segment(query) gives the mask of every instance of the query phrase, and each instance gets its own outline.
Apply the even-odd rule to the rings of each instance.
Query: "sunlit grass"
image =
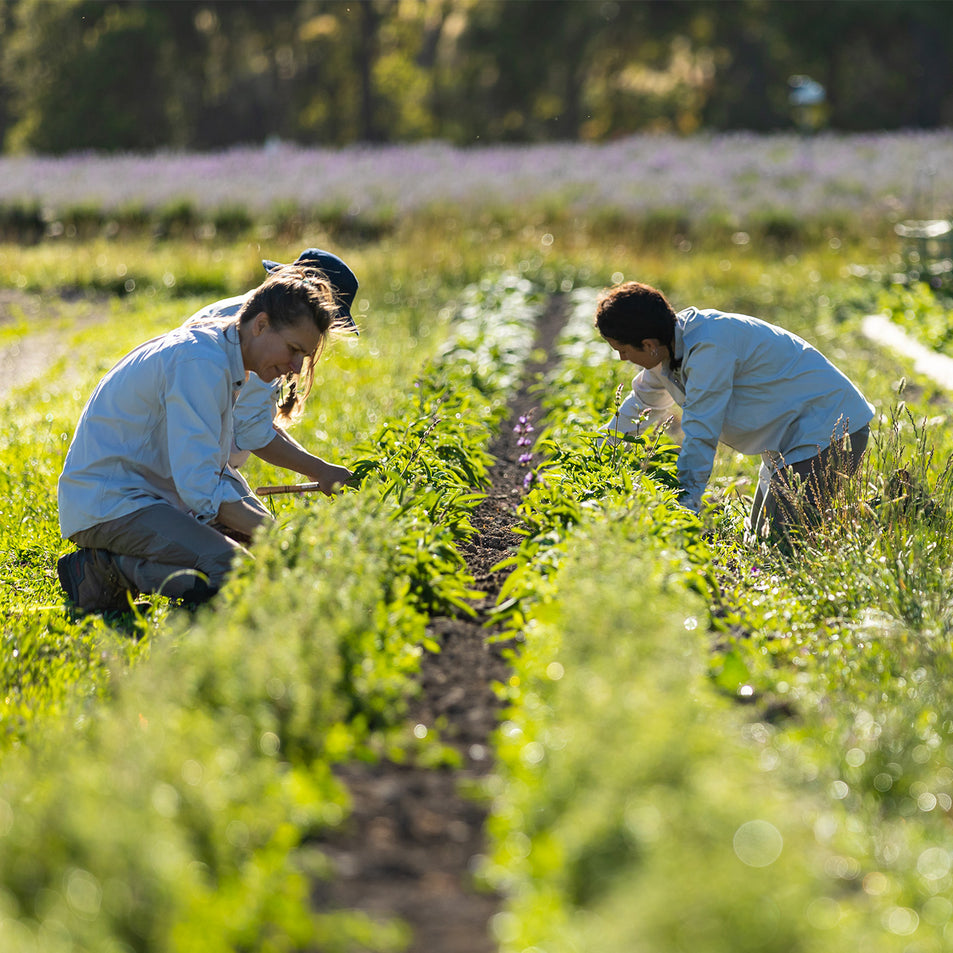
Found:
[[[821,888],[800,880],[797,891],[846,890],[863,909],[868,873],[890,880],[869,902],[878,915],[914,908],[942,932],[941,895],[951,880],[936,851],[949,850],[945,805],[953,795],[953,710],[946,687],[953,670],[949,594],[953,587],[950,395],[862,336],[859,321],[876,300],[876,287],[847,274],[848,264],[884,253],[877,243],[845,247],[832,235],[812,245],[758,242],[749,237],[648,241],[620,226],[514,213],[512,219],[408,223],[377,240],[333,243],[327,234],[269,239],[161,241],[146,239],[0,246],[0,283],[12,293],[0,347],[43,348],[39,369],[1,398],[6,422],[0,437],[0,538],[5,685],[10,691],[0,705],[7,745],[36,739],[83,698],[96,707],[156,640],[184,631],[159,599],[122,625],[109,618],[75,622],[66,615],[54,571],[55,557],[67,548],[57,530],[55,483],[79,411],[98,378],[131,347],[178,324],[207,301],[249,289],[262,280],[261,257],[290,261],[309,244],[332,248],[350,263],[362,282],[355,308],[362,335],[338,340],[323,355],[304,414],[291,432],[306,446],[342,464],[387,421],[400,420],[422,369],[447,337],[465,285],[504,270],[527,276],[551,295],[636,278],[658,285],[678,309],[693,304],[751,313],[804,335],[855,380],[877,409],[868,461],[839,513],[808,547],[793,555],[745,544],[741,528],[758,462],[724,450],[718,456],[703,539],[686,555],[684,535],[651,524],[666,511],[653,497],[630,530],[664,537],[667,579],[687,570],[713,580],[709,641],[692,640],[692,664],[706,671],[718,697],[702,720],[721,717],[723,704],[746,703],[759,729],[741,739],[799,797],[821,813],[815,839],[844,862],[821,873]],[[569,707],[585,715],[585,651],[598,657],[605,713],[619,732],[617,745],[607,752],[586,734],[580,764],[622,762],[630,722],[615,697],[637,708],[640,700],[609,663],[620,638],[637,639],[640,613],[654,616],[624,566],[616,578],[594,572],[574,586],[576,628],[587,628],[591,604],[605,609],[613,631],[586,631],[591,644],[571,665],[580,700]],[[633,375],[604,348],[605,364],[559,377],[547,394],[575,403],[563,437],[574,441]],[[352,527],[339,542],[335,534],[345,501],[311,497],[276,500],[281,520],[304,526],[305,509],[317,513],[322,552],[361,544]],[[891,476],[902,467],[924,488],[930,511],[891,503]],[[628,810],[628,789],[622,784],[616,805],[619,823],[638,832],[647,804]],[[295,481],[293,475],[253,462],[246,469],[251,484]],[[599,844],[576,844],[595,878],[603,877]],[[270,597],[280,603],[284,565],[274,549]],[[715,742],[700,770],[709,781],[723,768]],[[243,624],[258,625],[269,610],[259,606],[225,635],[237,641]],[[611,533],[595,532],[591,565],[601,565]],[[690,802],[693,822],[706,831],[704,797]],[[743,790],[746,780],[724,776],[711,792]],[[684,700],[677,690],[664,699],[673,724]],[[727,837],[743,818],[736,810],[720,819]],[[665,583],[658,583],[658,605],[679,604]],[[644,554],[643,540],[625,537],[625,553]],[[692,857],[692,839],[681,837],[677,857]],[[758,810],[758,792],[746,791],[745,812]],[[658,688],[633,654],[635,676]],[[737,733],[736,711],[717,731]],[[647,875],[671,870],[663,854]],[[696,593],[689,598],[693,619],[703,613]],[[648,740],[655,715],[637,721]],[[599,830],[600,815],[580,808],[585,817]],[[239,669],[222,677],[237,691]],[[798,923],[800,909],[790,908],[787,923]],[[558,592],[546,611],[559,615]],[[203,638],[217,631],[210,616]],[[717,893],[730,906],[731,889]],[[294,584],[310,585],[301,571]]]
[[[616,383],[628,383],[632,368],[590,363],[594,348],[565,361],[544,391],[560,461],[551,490],[522,515],[532,537],[516,592],[528,593],[527,648],[517,661],[520,677],[500,742],[505,785],[495,793],[493,882],[506,886],[513,920],[501,938],[506,951],[537,945],[561,949],[556,936],[575,934],[608,949],[635,950],[646,931],[673,931],[645,948],[678,949],[703,903],[727,889],[711,916],[731,918],[744,908],[742,872],[730,850],[735,821],[709,856],[705,846],[727,811],[755,797],[741,815],[782,826],[771,814],[774,792],[785,790],[783,855],[827,854],[783,875],[783,887],[768,886],[781,868],[765,864],[761,898],[772,897],[775,932],[766,937],[749,916],[718,930],[708,918],[693,938],[693,948],[828,950],[864,946],[903,951],[914,933],[922,949],[941,950],[950,927],[949,811],[953,808],[953,710],[948,687],[953,668],[951,435],[946,424],[952,397],[859,334],[870,291],[844,280],[822,284],[823,302],[797,286],[798,263],[789,261],[791,281],[766,285],[775,294],[759,313],[813,340],[859,382],[878,410],[868,461],[825,524],[794,549],[746,542],[741,526],[758,461],[722,452],[709,510],[674,543],[685,514],[648,493],[637,450],[611,457],[612,473],[587,457],[585,434],[604,421]],[[627,663],[653,645],[664,601],[686,581],[707,594],[708,626],[694,616],[673,620],[658,662]],[[708,668],[708,683],[734,710],[692,720],[707,692],[680,688],[670,710],[662,696],[668,668],[685,678],[699,660]],[[691,775],[707,761],[701,735],[713,729],[727,732],[711,762],[723,788],[714,797]],[[642,908],[653,884],[674,882],[673,863],[682,888]],[[594,536],[599,568],[575,566]],[[659,587],[647,562],[657,546],[665,584]],[[703,634],[696,653],[684,649],[684,627]],[[673,766],[659,761],[683,743],[692,749]],[[622,486],[619,508],[600,514],[600,506]],[[907,471],[913,491],[899,493],[894,474]],[[689,614],[695,597],[687,594],[677,603]],[[700,887],[682,871],[704,870]],[[684,902],[698,888],[705,900]]]

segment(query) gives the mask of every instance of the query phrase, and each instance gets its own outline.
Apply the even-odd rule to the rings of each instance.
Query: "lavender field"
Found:
[[[455,208],[463,212],[525,208],[575,215],[608,214],[627,217],[674,217],[690,226],[718,223],[737,227],[769,217],[827,221],[869,221],[910,217],[947,217],[953,207],[953,131],[853,135],[821,134],[809,139],[792,134],[762,135],[743,133],[682,137],[645,135],[601,145],[575,144],[457,148],[437,142],[401,146],[308,149],[280,143],[207,154],[102,155],[86,154],[57,158],[9,157],[0,159],[0,207],[39,206],[48,220],[80,207],[112,214],[135,208],[147,212],[181,203],[201,213],[239,207],[255,218],[289,207],[309,214],[386,221]]]

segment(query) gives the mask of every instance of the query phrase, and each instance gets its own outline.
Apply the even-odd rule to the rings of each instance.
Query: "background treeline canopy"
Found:
[[[845,131],[945,126],[953,122],[953,3],[915,0],[685,0],[345,0],[0,0],[0,134],[5,152],[61,153],[77,150],[213,149],[276,139],[322,145],[443,139],[456,144],[566,140],[600,141],[637,132],[825,127]],[[823,102],[797,106],[795,78],[809,76],[824,88]]]

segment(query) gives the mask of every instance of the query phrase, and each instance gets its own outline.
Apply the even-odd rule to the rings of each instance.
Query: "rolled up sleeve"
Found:
[[[650,371],[644,370],[634,378],[631,391],[622,402],[617,411],[603,427],[608,433],[608,439],[614,439],[613,434],[641,433],[662,423],[671,416],[675,400],[665,386],[661,376]]]

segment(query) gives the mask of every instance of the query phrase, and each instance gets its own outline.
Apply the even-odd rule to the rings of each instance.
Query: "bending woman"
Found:
[[[873,409],[854,384],[818,351],[796,335],[753,317],[691,307],[676,314],[662,293],[648,285],[630,281],[605,292],[597,306],[595,326],[620,358],[643,368],[607,429],[631,433],[663,422],[676,404],[682,408],[681,428],[684,435],[677,467],[683,505],[697,512],[710,476],[719,440],[743,454],[760,454],[763,462],[749,521],[749,528],[758,534],[770,523],[785,533],[806,514],[823,511],[831,500],[838,477],[855,473],[866,446]]]
[[[227,533],[247,537],[271,518],[266,509],[225,475],[233,436],[233,408],[250,372],[267,382],[286,374],[298,374],[306,360],[314,360],[336,320],[336,308],[329,283],[297,268],[284,268],[274,273],[249,296],[236,318],[179,328],[143,344],[126,356],[102,379],[81,414],[57,487],[61,534],[81,548],[59,559],[57,576],[75,608],[88,611],[128,608],[130,594],[158,593],[197,605],[217,593],[240,547]]]
[[[314,366],[309,364],[302,375],[282,376],[267,384],[253,374],[249,377],[236,402],[233,452],[230,456],[230,475],[245,494],[252,492],[239,471],[252,453],[272,465],[302,474],[310,482],[317,483],[322,491],[329,495],[351,477],[351,471],[345,467],[332,464],[307,450],[290,435],[286,429],[298,415],[311,388]],[[314,271],[330,283],[337,307],[338,322],[343,329],[359,333],[351,312],[359,284],[352,270],[342,259],[330,252],[309,247],[302,252],[293,265]],[[187,320],[187,325],[235,317],[244,306],[248,293],[210,303]],[[287,267],[271,260],[261,262],[268,273]]]

